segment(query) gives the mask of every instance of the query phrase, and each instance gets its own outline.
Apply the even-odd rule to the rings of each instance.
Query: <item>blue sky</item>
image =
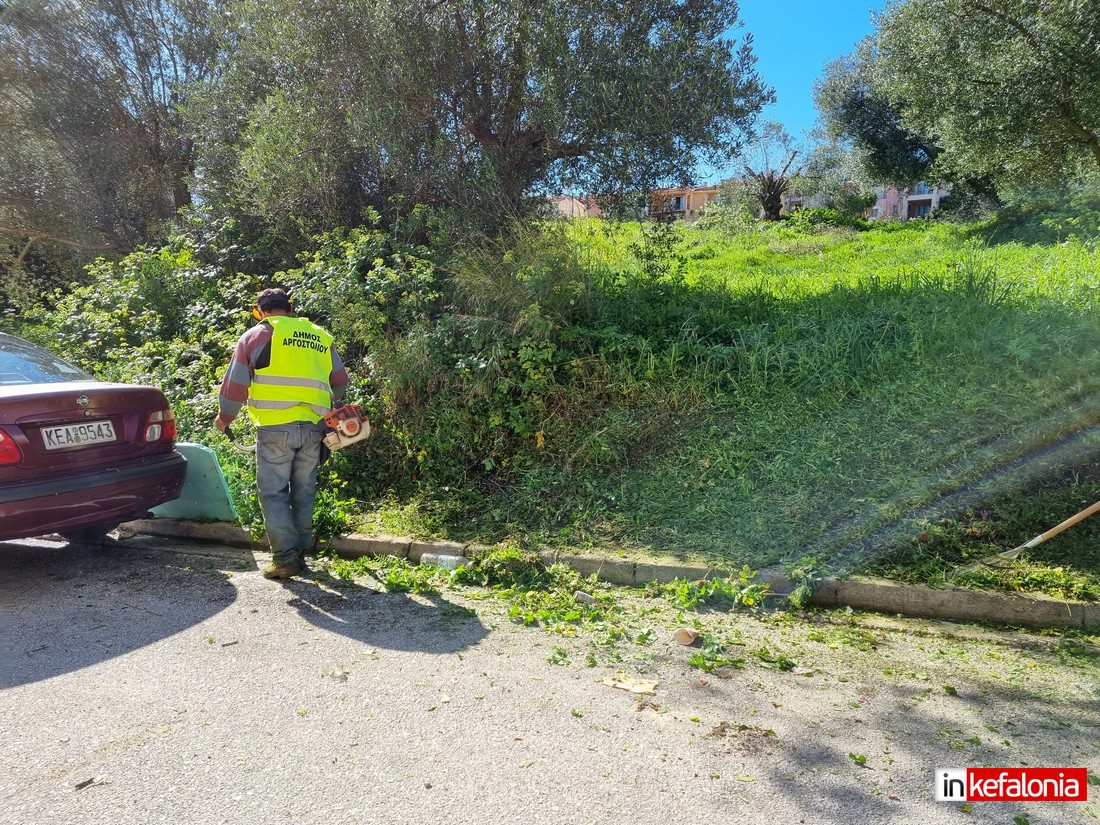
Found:
[[[739,40],[747,30],[754,35],[754,51],[758,58],[758,69],[766,82],[776,90],[777,102],[764,113],[766,118],[781,122],[796,139],[813,128],[816,117],[812,91],[814,83],[826,63],[854,50],[856,44],[873,30],[872,11],[882,11],[887,0],[739,0],[739,16],[744,26],[735,33]]]

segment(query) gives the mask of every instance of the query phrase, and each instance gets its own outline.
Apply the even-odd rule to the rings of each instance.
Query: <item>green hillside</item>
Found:
[[[518,228],[504,242],[456,252],[406,240],[416,233],[373,227],[328,233],[302,256],[302,267],[265,280],[292,288],[300,311],[332,328],[353,374],[352,394],[372,415],[376,433],[367,445],[338,453],[324,473],[318,532],[382,531],[492,543],[509,538],[531,547],[694,557],[725,568],[779,564],[820,574],[872,569],[933,581],[961,561],[1013,547],[1100,498],[1094,464],[1100,441],[1092,428],[1100,408],[1100,222],[1095,211],[1082,208],[975,225],[916,222],[865,227],[832,225],[830,215],[810,212],[775,225],[741,224],[718,216],[692,225],[644,226],[579,221]],[[215,252],[184,241],[92,268],[90,283],[23,319],[19,330],[73,353],[102,375],[149,381],[167,388],[184,436],[219,448],[248,523],[259,523],[247,460],[229,450],[212,428],[216,386],[258,280],[220,270]],[[1050,563],[1038,577],[1069,576],[1064,589],[1100,597],[1097,526],[1086,522],[1043,548]],[[1025,571],[1001,586],[1061,588]]]
[[[577,369],[557,371],[540,428],[541,450],[529,450],[508,484],[431,492],[394,501],[370,518],[378,526],[486,540],[514,534],[538,544],[698,556],[723,566],[786,564],[842,573],[895,556],[911,537],[937,532],[940,575],[956,561],[1013,547],[1100,497],[1087,463],[1100,443],[1087,426],[1096,421],[1100,356],[1100,256],[1094,244],[1072,237],[1045,243],[1013,241],[1036,233],[1020,228],[913,223],[864,231],[792,225],[728,233],[720,227],[677,227],[671,243],[640,245],[637,232],[574,224],[570,235],[585,276],[563,291],[588,304],[549,335],[559,348],[553,358]],[[968,513],[990,513],[996,503],[999,525],[967,528]],[[1084,524],[1045,550],[1098,535]],[[942,538],[954,523],[963,523],[957,541]],[[1051,479],[1069,472],[1069,486],[1053,484]],[[1042,501],[1021,503],[1036,486]]]

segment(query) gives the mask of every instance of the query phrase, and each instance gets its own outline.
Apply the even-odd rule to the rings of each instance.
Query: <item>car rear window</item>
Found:
[[[10,336],[0,335],[0,386],[9,386],[40,383],[56,383],[69,381],[92,380],[92,376],[46,350]]]

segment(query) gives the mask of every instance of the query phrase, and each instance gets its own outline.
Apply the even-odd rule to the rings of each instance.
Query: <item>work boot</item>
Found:
[[[303,566],[296,560],[288,564],[282,565],[271,563],[261,569],[261,574],[268,579],[289,579],[300,574]]]

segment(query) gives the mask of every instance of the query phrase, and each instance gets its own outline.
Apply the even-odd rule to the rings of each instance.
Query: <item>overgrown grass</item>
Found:
[[[1062,468],[1022,490],[981,500],[979,504],[948,516],[924,520],[916,525],[917,531],[883,555],[871,558],[857,571],[911,582],[936,585],[949,584],[1010,591],[1039,592],[1064,598],[1100,601],[1100,519],[1087,519],[1027,551],[1011,564],[959,573],[960,569],[1004,550],[1015,548],[1080,512],[1100,498],[1100,469],[1090,464]]]
[[[961,543],[936,566],[911,542],[931,525],[963,521],[967,512],[993,511],[991,550],[1006,549],[1051,526],[1053,489],[1094,498],[1095,486],[1068,484],[1057,473],[1100,454],[1100,434],[1092,429],[1100,411],[1100,215],[1090,203],[976,225],[888,224],[862,231],[802,223],[638,227],[582,221],[519,228],[494,244],[444,257],[381,225],[326,233],[278,283],[294,288],[300,310],[334,330],[354,377],[350,398],[370,411],[375,433],[367,444],[339,453],[325,471],[316,527],[322,538],[355,529],[496,543],[510,536],[528,549],[577,548],[697,558],[725,569],[781,564],[812,569],[812,575],[872,570],[929,581],[979,550]],[[213,431],[216,387],[257,283],[209,264],[220,256],[181,240],[162,250],[144,250],[117,264],[97,263],[86,285],[20,317],[16,331],[61,346],[103,377],[162,385],[177,411],[182,436],[220,449],[244,523],[261,529],[251,470]],[[1092,595],[1098,560],[1080,553],[990,584]],[[996,501],[1033,501],[1013,524]],[[520,608],[535,617],[547,608],[533,603]]]
[[[970,507],[996,495],[1024,495],[1042,476],[1025,458],[1096,420],[1100,358],[1100,254],[1088,242],[1071,239],[1055,246],[981,242],[982,227],[915,224],[861,232],[795,234],[784,228],[729,237],[684,228],[662,278],[633,276],[629,250],[637,236],[614,236],[585,224],[574,227],[579,258],[595,268],[585,316],[560,329],[556,339],[582,340],[590,353],[556,378],[555,400],[540,425],[541,445],[504,485],[469,485],[444,495],[422,490],[417,507],[431,533],[463,538],[522,535],[533,545],[590,546],[696,556],[726,567],[788,562],[810,556],[823,572],[851,572],[917,533],[923,520],[956,517],[958,490],[974,490]],[[1087,455],[1098,449],[1095,439],[1080,446]],[[1038,511],[1031,529],[1046,529]]]

